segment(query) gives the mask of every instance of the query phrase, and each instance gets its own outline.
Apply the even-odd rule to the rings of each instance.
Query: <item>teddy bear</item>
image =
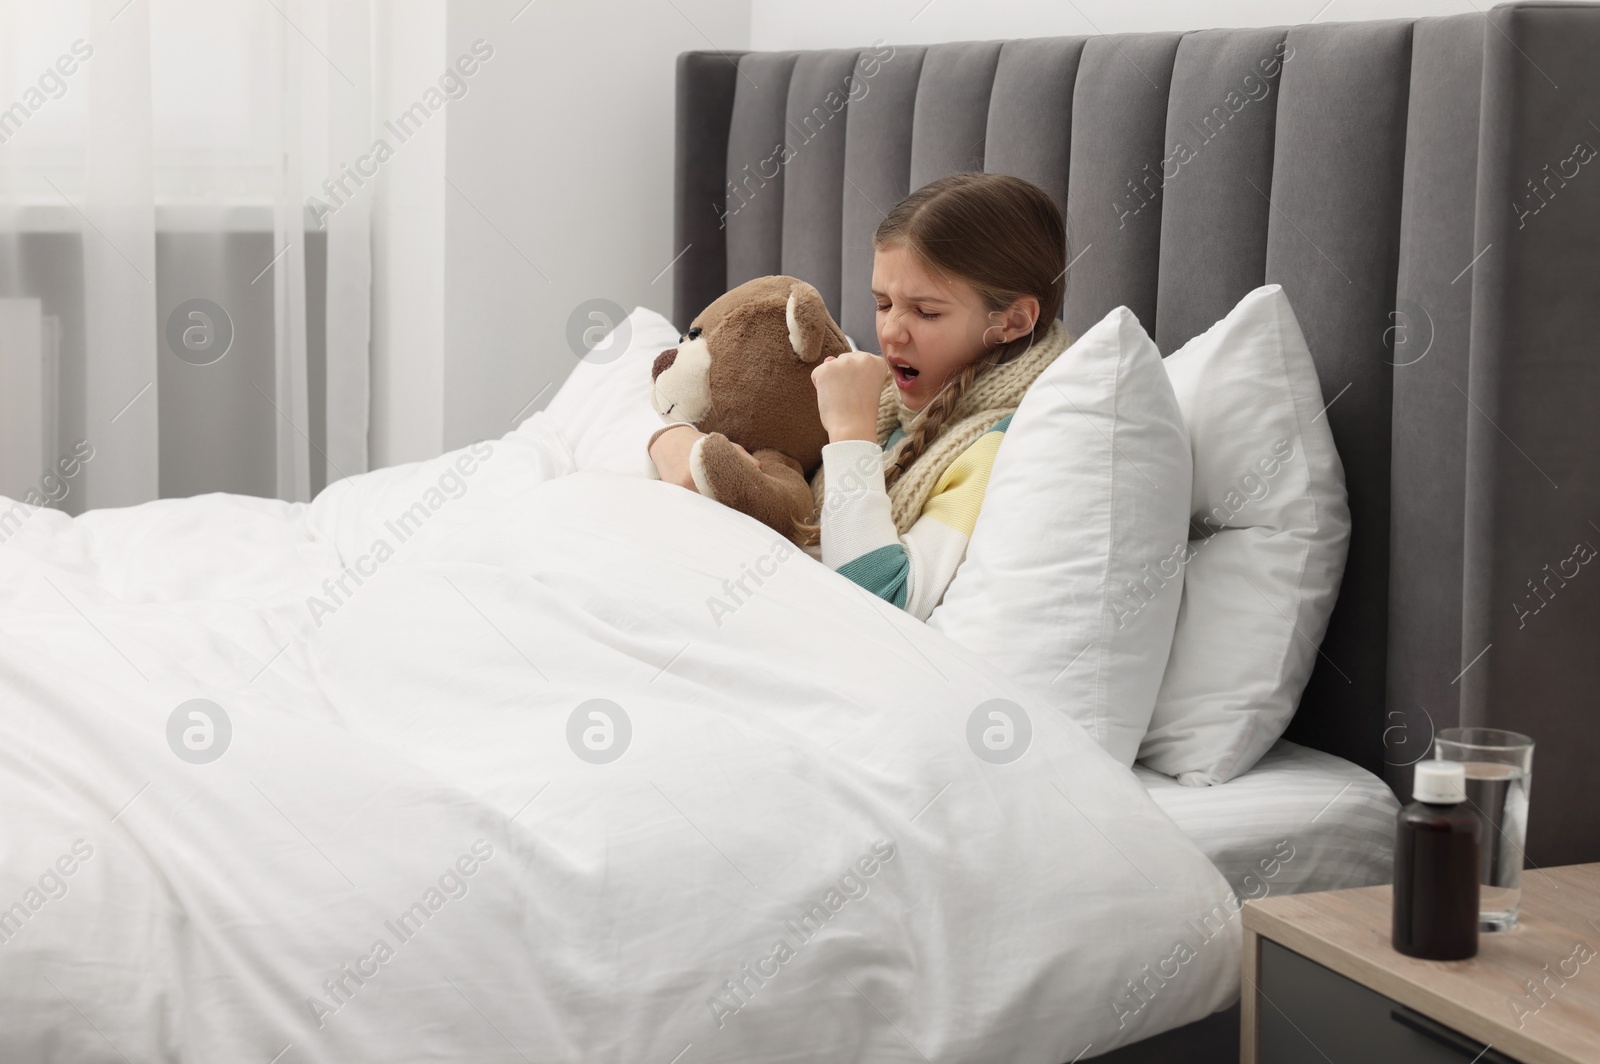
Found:
[[[662,352],[652,364],[651,404],[668,424],[689,423],[704,434],[690,450],[690,472],[698,492],[764,523],[793,541],[793,522],[809,520],[815,505],[809,480],[821,464],[821,448],[830,441],[820,418],[811,370],[825,358],[851,350],[852,344],[832,318],[820,293],[811,284],[790,276],[774,275],[751,279],[721,296],[695,317],[675,348]],[[733,445],[742,446],[757,462],[753,464]]]

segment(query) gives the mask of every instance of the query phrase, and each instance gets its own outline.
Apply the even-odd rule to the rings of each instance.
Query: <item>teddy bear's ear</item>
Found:
[[[786,316],[791,346],[800,360],[806,363],[817,362],[826,351],[833,354],[849,348],[833,321],[820,294],[813,286],[798,280],[791,288],[787,303]]]

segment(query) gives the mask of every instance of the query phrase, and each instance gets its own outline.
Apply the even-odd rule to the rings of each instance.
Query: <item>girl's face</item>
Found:
[[[877,305],[876,322],[878,342],[906,408],[921,411],[938,393],[948,379],[992,348],[1027,332],[1033,325],[1025,304],[1033,299],[1026,296],[1008,312],[988,312],[976,290],[963,280],[938,272],[907,246],[893,246],[876,251],[871,287]]]

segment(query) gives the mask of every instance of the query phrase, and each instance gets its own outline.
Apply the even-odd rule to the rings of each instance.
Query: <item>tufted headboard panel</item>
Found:
[[[887,210],[913,189],[950,172],[975,168],[1025,176],[1052,194],[1068,219],[1066,325],[1079,334],[1118,304],[1130,306],[1166,354],[1223,316],[1244,293],[1266,282],[1284,285],[1312,348],[1349,489],[1353,531],[1339,602],[1288,737],[1366,766],[1409,795],[1409,769],[1439,727],[1484,723],[1534,735],[1539,793],[1528,836],[1531,863],[1600,860],[1600,806],[1590,782],[1600,747],[1600,575],[1585,575],[1579,544],[1600,544],[1600,162],[1587,161],[1600,144],[1600,6],[1527,2],[1449,18],[1111,36],[1026,39],[792,52],[684,52],[678,65],[675,319],[681,327],[717,295],[753,276],[786,272],[814,283],[847,333],[875,350],[871,234]]]

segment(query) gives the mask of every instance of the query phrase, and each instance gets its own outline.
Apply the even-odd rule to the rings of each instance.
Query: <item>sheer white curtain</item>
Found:
[[[21,499],[34,476],[60,476],[57,459],[83,440],[94,456],[76,467],[62,506],[74,512],[211,488],[308,499],[316,486],[367,469],[373,188],[346,198],[337,211],[321,216],[306,205],[373,140],[373,0],[0,0],[0,416],[12,429],[0,434],[2,494]],[[308,253],[315,244],[316,281],[308,291]]]

